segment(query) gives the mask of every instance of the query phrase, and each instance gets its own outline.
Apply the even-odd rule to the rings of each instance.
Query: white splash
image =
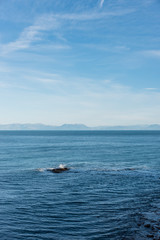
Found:
[[[45,168],[40,168],[36,169],[36,171],[42,172],[45,171]]]
[[[66,167],[65,165],[61,164],[60,163],[59,168],[63,168],[62,169]]]

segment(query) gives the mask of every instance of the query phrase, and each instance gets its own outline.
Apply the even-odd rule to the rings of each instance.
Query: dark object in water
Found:
[[[62,168],[57,168],[47,169],[47,171],[50,171],[54,173],[59,173],[69,170],[69,168],[65,167],[60,167]]]

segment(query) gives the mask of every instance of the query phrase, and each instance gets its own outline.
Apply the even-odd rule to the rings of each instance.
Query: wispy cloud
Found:
[[[17,101],[21,102],[20,100],[23,94],[25,100],[22,101],[23,105],[21,109],[21,113],[19,116],[19,121],[22,120],[23,116],[25,121],[29,121],[34,120],[35,110],[36,109],[40,122],[47,122],[49,118],[52,123],[61,121],[63,123],[65,118],[66,123],[72,121],[78,122],[82,122],[89,125],[102,125],[133,124],[154,122],[154,118],[160,121],[159,107],[160,95],[158,91],[147,90],[135,91],[129,86],[123,85],[110,78],[95,80],[91,78],[72,76],[66,76],[66,74],[56,72],[51,73],[40,71],[28,71],[27,77],[25,72],[20,79],[27,80],[24,87],[20,86],[21,82],[13,83],[12,78],[8,83],[2,82],[0,84],[0,91],[3,92],[3,89],[8,87],[11,92],[15,89],[15,99],[19,96]],[[25,103],[30,114],[24,115],[26,114],[24,106]],[[29,117],[33,114],[33,118],[29,119]],[[34,121],[37,121],[36,116]]]
[[[100,0],[99,7],[102,8],[104,3],[104,0]]]
[[[142,54],[146,55],[144,56],[155,57],[160,57],[160,50],[145,50],[147,51],[143,51]]]
[[[33,81],[42,82],[40,83],[49,84],[58,84],[62,81],[56,78],[48,78],[42,77],[44,78],[40,77],[36,77],[38,78],[32,78]]]
[[[60,82],[58,80],[47,78],[35,78],[34,80],[39,82],[46,83],[53,83],[51,84],[55,83],[53,84]]]
[[[153,91],[158,90],[158,88],[145,88],[145,90]]]
[[[4,81],[0,81],[0,90],[5,89],[7,89],[14,90],[12,89],[17,90],[21,90],[19,91],[23,90],[28,91],[26,92],[30,91],[34,90],[33,89],[22,84],[13,83]]]
[[[4,63],[2,62],[0,62],[0,73],[6,73],[10,72],[10,70],[8,66],[4,65]]]
[[[33,51],[37,51],[41,50],[41,52],[45,51],[45,52],[49,51],[52,52],[50,51],[63,50],[67,50],[71,49],[71,46],[68,44],[69,45],[65,44],[62,43],[61,45],[60,43],[58,44],[51,43],[53,44],[48,44],[44,43],[46,44],[37,44],[33,46],[30,46],[30,47]]]
[[[118,52],[126,52],[130,50],[131,49],[127,46],[121,45],[123,46],[115,46],[111,45],[107,44],[109,45],[101,44],[83,44],[82,46],[86,48],[95,49],[95,50],[104,51],[117,53]]]
[[[54,13],[44,15],[36,19],[36,20],[31,26],[27,27],[21,32],[19,37],[14,41],[4,44],[0,46],[1,50],[1,55],[4,55],[11,52],[26,49],[30,47],[34,43],[36,43],[42,40],[43,40],[43,33],[48,31],[54,30],[54,33],[55,37],[61,41],[61,42],[67,40],[61,35],[60,40],[59,38],[59,33],[58,35],[59,30],[66,22],[67,21],[71,23],[73,22],[71,21],[91,21],[103,19],[110,17],[115,17],[122,16],[128,14],[129,14],[135,11],[134,9],[118,9],[120,10],[101,12],[94,11],[88,12],[77,13],[67,14],[69,13],[63,14],[52,14]],[[55,44],[55,49],[63,49],[70,48],[66,45],[58,44]],[[100,5],[102,8],[104,1],[105,0],[101,0]]]
[[[57,28],[58,26],[58,24],[56,20],[53,16],[54,15],[46,15],[48,16],[43,16],[37,19],[34,24],[24,29],[17,40],[1,46],[2,52],[4,54],[14,51],[28,48],[31,44],[32,43],[36,41],[40,41],[42,38],[42,32]]]
[[[12,85],[1,81],[0,84],[0,89],[5,88],[13,87],[12,86]]]
[[[71,20],[84,21],[85,21],[102,19],[110,17],[122,16],[128,14],[132,13],[136,10],[132,8],[128,9],[123,9],[112,11],[100,12],[102,13],[94,11],[90,12],[86,12],[77,14],[78,13],[74,14],[68,14],[58,15],[60,14],[54,15],[57,19]]]

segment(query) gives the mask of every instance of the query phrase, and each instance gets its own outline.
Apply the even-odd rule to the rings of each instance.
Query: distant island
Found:
[[[78,131],[85,130],[160,130],[160,124],[143,125],[139,125],[121,126],[105,126],[89,127],[83,124],[64,124],[60,126],[56,126],[41,124],[32,124],[26,123],[28,124],[0,124],[0,130],[80,130]]]

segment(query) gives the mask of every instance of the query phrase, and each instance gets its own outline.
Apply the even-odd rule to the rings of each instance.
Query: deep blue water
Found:
[[[0,239],[3,240],[74,240],[99,240],[103,239],[112,240],[124,240],[159,239],[160,219],[160,131],[0,131]],[[71,168],[70,170],[59,174],[53,173],[46,170],[48,168],[58,167],[61,163]]]

